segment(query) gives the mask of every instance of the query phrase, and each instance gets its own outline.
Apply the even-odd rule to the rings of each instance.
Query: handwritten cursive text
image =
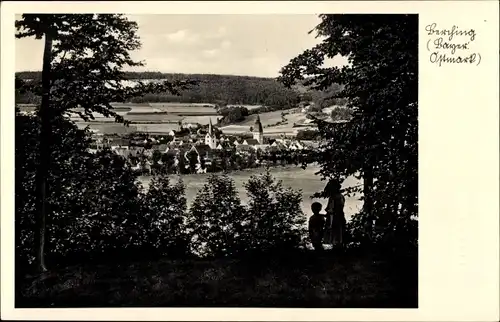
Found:
[[[474,29],[460,30],[458,26],[454,25],[453,25],[451,29],[437,29],[437,23],[433,23],[426,26],[425,28],[426,32],[427,30],[428,36],[448,36],[448,41],[452,41],[455,36],[465,36],[469,37],[470,41],[474,41],[476,36],[476,32]]]
[[[427,49],[430,53],[429,57],[429,61],[439,67],[443,66],[445,64],[458,64],[479,65],[481,61],[481,54],[472,49],[477,37],[476,29],[461,29],[456,25],[451,26],[451,28],[438,27],[437,23],[432,23],[425,26],[426,33],[429,38],[427,42]]]

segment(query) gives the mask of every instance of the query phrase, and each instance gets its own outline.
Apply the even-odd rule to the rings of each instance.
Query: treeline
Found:
[[[311,102],[315,104],[311,107],[311,111],[320,111],[324,108],[326,108],[334,105],[343,106],[347,104],[347,100],[345,98],[341,98],[335,97],[337,95],[343,90],[344,86],[334,83],[324,90],[322,91],[311,89],[304,90],[306,91],[301,94],[301,100],[304,102]]]
[[[143,96],[132,99],[131,103],[142,103],[147,102],[151,103],[164,102],[195,103],[213,103],[221,105],[233,104],[264,105],[277,109],[283,109],[295,107],[299,103],[300,99],[298,91],[293,89],[288,89],[274,79],[245,76],[198,74],[176,74],[153,72],[126,72],[126,78],[130,80],[163,79],[172,81],[189,79],[197,81],[198,85],[182,91],[181,95],[177,96],[170,93],[152,94],[147,94]],[[39,97],[28,92],[16,97],[16,102],[26,104],[38,102]],[[15,75],[21,79],[25,79],[41,80],[41,72],[29,72],[19,72]]]
[[[53,122],[53,146],[48,178],[51,189],[48,198],[49,212],[47,218],[47,260],[49,265],[64,265],[98,262],[119,258],[140,259],[166,256],[174,258],[234,256],[255,251],[294,249],[304,244],[306,236],[304,229],[305,219],[300,206],[302,197],[300,191],[284,188],[268,173],[251,177],[245,186],[249,199],[247,206],[241,203],[233,181],[226,175],[211,176],[201,189],[188,210],[183,182],[174,183],[162,175],[153,178],[147,191],[139,184],[137,175],[127,166],[124,158],[108,150],[92,154],[87,151],[90,142],[87,132],[78,129],[70,122],[58,117]],[[16,273],[24,274],[29,270],[35,254],[35,173],[39,158],[37,154],[39,124],[36,118],[17,113],[16,118],[16,180],[15,199]]]

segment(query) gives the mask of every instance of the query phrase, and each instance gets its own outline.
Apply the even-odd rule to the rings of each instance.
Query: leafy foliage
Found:
[[[103,151],[95,155],[87,152],[89,140],[86,132],[78,129],[74,124],[62,118],[53,119],[54,132],[52,143],[52,161],[49,168],[48,182],[50,186],[49,201],[48,223],[49,258],[73,257],[107,252],[119,249],[124,245],[123,239],[128,241],[135,236],[129,228],[134,223],[139,212],[139,187],[135,184],[136,176],[127,167],[124,159],[109,151]],[[16,114],[16,254],[20,264],[26,265],[34,260],[33,240],[34,218],[35,173],[38,160],[38,144],[39,120],[35,117]],[[117,243],[122,239],[122,244]]]
[[[281,249],[282,250],[289,250],[302,244],[305,233],[305,216],[302,211],[300,206],[302,199],[302,195],[300,191],[295,191],[290,188],[283,188],[281,181],[276,181],[267,168],[267,171],[257,176],[252,176],[245,185],[246,190],[249,197],[248,210],[248,217],[245,223],[246,248],[250,249],[262,251]]]
[[[341,106],[347,104],[347,98],[336,97],[342,90],[345,87],[336,83],[333,83],[325,89],[321,90],[311,90],[312,101],[315,107],[319,110],[335,105]]]
[[[316,140],[320,137],[319,132],[320,131],[314,130],[300,130],[297,132],[296,139],[299,140]]]
[[[249,113],[248,109],[242,106],[236,106],[234,107],[224,107],[220,109],[219,110],[219,114],[223,116],[219,121],[220,126],[221,125],[232,124],[234,123],[243,121],[249,114]]]
[[[418,129],[417,114],[418,100],[418,17],[414,15],[364,15],[319,15],[322,21],[315,29],[318,36],[323,38],[322,42],[293,59],[281,72],[280,81],[289,86],[301,80],[307,85],[319,90],[325,90],[334,83],[343,84],[343,88],[335,97],[348,99],[347,107],[353,112],[353,119],[347,124],[334,124],[318,120],[319,129],[324,141],[319,159],[322,166],[320,173],[325,177],[345,178],[351,174],[365,178],[364,198],[365,202],[364,212],[356,223],[356,230],[365,231],[373,242],[385,240],[387,245],[396,245],[403,237],[408,245],[417,245],[416,220],[418,209]],[[340,67],[322,67],[325,58],[331,58],[339,55],[348,57],[348,64]],[[373,185],[367,184],[367,178],[373,178]],[[375,219],[376,225],[370,225]]]
[[[185,228],[185,214],[187,206],[185,195],[185,187],[181,179],[176,184],[172,184],[169,178],[165,175],[160,175],[152,178],[148,191],[143,195],[143,209],[139,221],[139,226],[143,234],[143,238],[141,250],[148,249],[155,253],[170,256],[182,256],[187,254],[188,250],[188,241]]]
[[[351,116],[351,112],[348,108],[342,107],[335,107],[331,112],[330,116],[333,121],[337,121],[350,120]]]
[[[191,206],[187,216],[187,223],[189,232],[192,236],[191,245],[194,253],[202,257],[217,257],[231,255],[235,253],[241,248],[242,232],[243,222],[245,218],[245,211],[237,194],[234,181],[226,175],[211,175],[208,179],[206,184],[200,189]]]
[[[33,262],[34,258],[34,239],[35,211],[35,179],[36,167],[39,161],[39,141],[40,123],[38,119],[32,116],[22,115],[17,109],[15,119],[16,124],[15,129],[16,144],[15,149],[15,174],[16,178],[15,199],[16,213],[15,217],[16,225],[16,258],[19,264]],[[50,198],[55,202],[53,210],[61,212],[64,206],[72,207],[67,200],[66,193],[61,196],[61,192],[66,192],[68,186],[78,187],[78,179],[82,177],[78,172],[81,167],[85,166],[88,155],[85,145],[89,142],[84,131],[78,129],[72,124],[58,117],[52,121],[54,129],[52,144],[54,148],[51,156],[54,162],[49,169],[49,184],[53,187]]]

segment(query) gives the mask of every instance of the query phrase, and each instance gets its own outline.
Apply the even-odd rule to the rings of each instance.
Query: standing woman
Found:
[[[339,181],[334,179],[331,179],[326,186],[324,190],[324,194],[328,199],[326,210],[327,215],[326,218],[325,244],[330,244],[337,248],[342,248],[343,244],[343,236],[346,222],[344,212],[345,199],[341,192],[341,185]]]

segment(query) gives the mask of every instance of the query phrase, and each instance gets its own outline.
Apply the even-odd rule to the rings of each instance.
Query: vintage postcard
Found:
[[[499,320],[498,124],[499,8],[497,1],[380,2],[376,1],[240,2],[6,2],[2,3],[2,103],[1,114],[2,242],[2,319],[95,320],[295,320],[324,321],[339,320],[456,321]]]

